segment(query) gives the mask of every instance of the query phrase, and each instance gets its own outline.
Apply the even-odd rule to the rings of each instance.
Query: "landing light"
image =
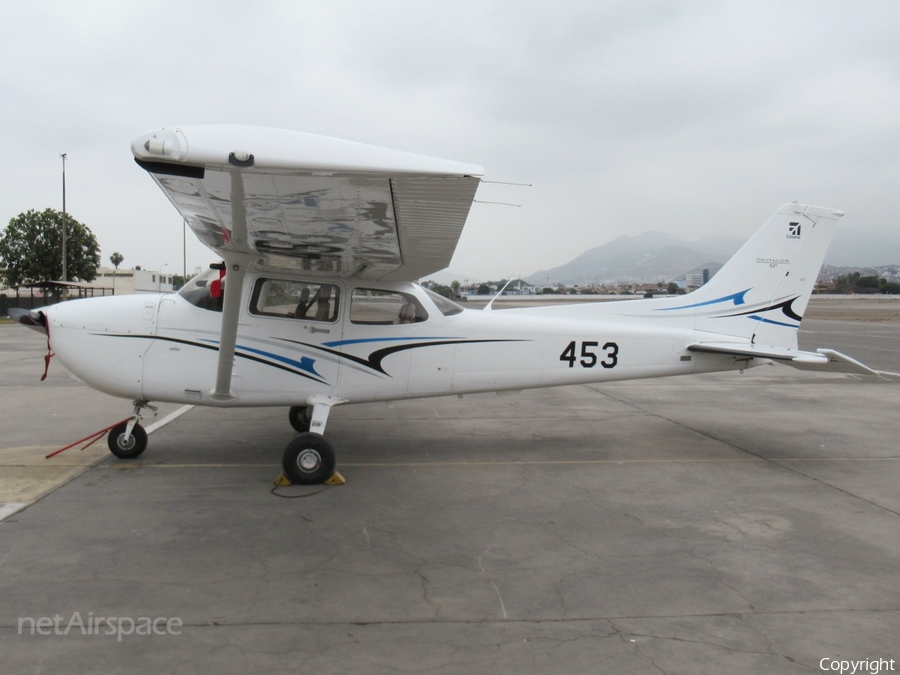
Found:
[[[147,140],[144,144],[144,149],[148,152],[159,155],[170,155],[172,151],[172,145],[171,141],[166,141],[159,139],[155,136],[151,139]]]

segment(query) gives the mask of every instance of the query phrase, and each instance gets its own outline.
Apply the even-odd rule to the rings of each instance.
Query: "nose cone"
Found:
[[[47,309],[47,317],[51,345],[61,363],[77,378],[91,387],[112,395],[128,398],[142,397],[143,355],[155,338],[157,311],[160,294],[91,298],[60,303]]]
[[[56,304],[46,309],[47,319],[52,337],[61,328],[75,328],[86,329],[100,333],[126,333],[155,334],[156,314],[160,299],[163,294],[148,294],[112,296],[74,300]]]

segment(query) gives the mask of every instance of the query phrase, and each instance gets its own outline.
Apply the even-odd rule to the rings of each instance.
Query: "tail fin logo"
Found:
[[[801,231],[801,224],[797,222],[790,222],[788,225],[788,233],[785,238],[794,239],[800,239]]]

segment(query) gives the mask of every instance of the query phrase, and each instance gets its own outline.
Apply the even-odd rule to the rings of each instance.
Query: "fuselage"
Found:
[[[659,301],[645,300],[593,304],[591,308],[520,309],[497,311],[463,310],[412,283],[308,279],[250,274],[245,278],[232,382],[233,401],[223,402],[209,399],[215,383],[222,314],[209,290],[216,280],[210,273],[180,294],[149,294],[69,301],[46,310],[51,343],[57,357],[76,379],[107,394],[131,399],[224,406],[302,405],[310,395],[322,394],[357,402],[497,391],[686,374],[746,367],[732,357],[692,353],[686,347],[697,339],[691,324],[656,319],[650,310]],[[624,311],[628,304],[642,311]]]

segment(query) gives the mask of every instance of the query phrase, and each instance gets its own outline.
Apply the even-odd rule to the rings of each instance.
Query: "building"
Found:
[[[161,274],[156,271],[137,268],[133,269],[118,269],[103,267],[98,267],[95,280],[90,285],[99,287],[114,288],[114,294],[120,295],[142,293],[173,292],[173,274]]]

